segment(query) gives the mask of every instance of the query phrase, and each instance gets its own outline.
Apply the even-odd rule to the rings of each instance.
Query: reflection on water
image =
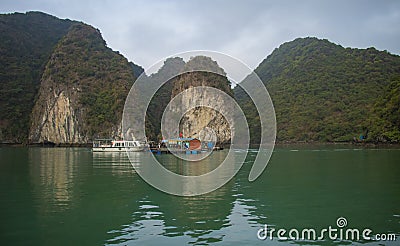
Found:
[[[168,195],[157,192],[145,194],[137,200],[131,214],[131,220],[129,221],[120,228],[115,228],[109,231],[110,237],[106,244],[115,245],[123,245],[130,243],[141,245],[156,244],[162,243],[164,245],[180,245],[190,243],[215,242],[222,241],[225,235],[218,232],[225,227],[230,226],[229,216],[233,207],[234,198],[231,192],[233,183],[232,182],[218,190],[199,197],[181,197]],[[168,241],[163,240],[168,237]]]
[[[135,169],[133,169],[130,161],[126,153],[124,152],[93,152],[93,167],[97,169],[103,168],[106,169],[111,169],[113,175],[122,175],[128,173],[133,173]],[[141,153],[139,152],[134,152],[139,154]]]
[[[206,195],[195,197],[179,197],[150,193],[139,199],[130,223],[125,224],[119,229],[109,231],[111,238],[106,242],[111,245],[140,244],[156,244],[161,242],[165,245],[188,244],[206,244],[220,242],[227,245],[234,244],[285,245],[291,243],[325,245],[344,243],[327,239],[316,242],[287,240],[261,241],[257,239],[256,233],[264,224],[268,224],[271,229],[294,228],[302,229],[311,227],[317,230],[330,226],[336,226],[336,219],[341,216],[346,216],[352,228],[364,228],[369,227],[375,232],[400,233],[400,219],[396,216],[398,212],[400,182],[396,177],[399,173],[399,167],[394,165],[400,156],[400,151],[386,150],[379,151],[379,156],[375,156],[372,150],[312,149],[278,149],[267,170],[268,174],[253,183],[247,182],[248,172],[257,153],[251,150],[243,169],[231,182],[219,189]],[[158,159],[171,170],[186,175],[199,173],[215,168],[216,163],[206,163],[201,168],[194,165],[187,169],[187,162],[181,163],[174,158],[164,156]],[[377,167],[378,160],[384,158],[387,162],[385,166]],[[374,242],[361,241],[357,243],[374,245]],[[395,242],[386,242],[387,245],[396,245]],[[215,156],[212,160],[222,160]],[[136,160],[140,163],[140,155]],[[372,209],[375,214],[370,214]]]
[[[197,161],[188,161],[182,160],[172,155],[164,155],[164,157],[155,157],[150,153],[143,153],[141,154],[129,152],[128,155],[132,161],[132,165],[140,176],[154,187],[169,194],[178,195],[193,196],[207,193],[211,191],[219,188],[229,181],[241,167],[241,160],[245,160],[246,152],[237,152],[233,151],[221,151],[212,153],[208,158]]]
[[[219,166],[223,161],[226,157],[228,152],[226,151],[221,151],[213,153],[207,158],[197,161],[186,161],[179,158],[173,155],[154,155],[157,161],[161,163],[166,169],[178,174],[182,175],[191,176],[197,176],[205,174],[213,170]],[[135,158],[133,162],[141,163],[140,159]],[[184,158],[190,159],[194,154],[190,155],[186,155],[188,156]],[[137,155],[138,158],[142,155]],[[205,153],[208,155],[210,153]]]
[[[184,197],[168,195],[164,193],[157,191],[146,193],[136,200],[134,211],[131,215],[131,221],[127,224],[123,225],[121,229],[114,229],[109,232],[113,237],[106,242],[109,244],[124,244],[133,240],[140,244],[156,243],[162,241],[163,237],[171,238],[180,237],[178,241],[173,240],[167,243],[172,245],[185,243],[214,242],[221,241],[225,235],[222,235],[213,233],[229,225],[229,221],[227,218],[232,210],[234,197],[232,193],[232,187],[235,182],[229,182],[228,184],[213,192],[201,196],[193,197]],[[227,154],[221,152],[210,159],[205,159],[201,161],[191,162],[187,162],[176,158],[172,155],[162,155],[157,157],[164,167],[170,170],[183,175],[196,175],[206,173],[216,168],[224,159]],[[142,153],[132,153],[135,155],[131,159],[133,162],[145,164],[147,158],[152,158],[152,154]],[[195,189],[192,183],[185,183],[182,189],[187,190]]]
[[[31,160],[30,167],[30,172],[34,189],[38,190],[35,194],[39,195],[37,201],[42,204],[40,206],[43,210],[52,209],[51,206],[56,206],[60,208],[64,207],[67,208],[73,198],[72,190],[74,175],[77,173],[78,153],[69,149],[59,148],[55,149],[47,148],[38,148],[29,152],[29,159]]]
[[[192,197],[159,196],[147,195],[137,201],[134,211],[131,215],[131,221],[127,224],[123,225],[121,229],[114,229],[109,232],[112,238],[107,241],[108,244],[123,244],[129,242],[134,242],[140,244],[158,243],[163,242],[163,245],[170,245],[187,243],[214,242],[223,240],[224,235],[215,232],[219,231],[223,228],[229,226],[229,222],[228,217],[232,208],[233,198],[225,200],[224,197],[229,196],[229,186],[201,197],[201,199]],[[163,241],[165,237],[171,239],[171,241]],[[172,239],[176,237],[180,238],[177,241]]]
[[[391,233],[400,234],[400,150],[390,149],[375,150],[330,147],[312,148],[289,147],[276,149],[266,171],[254,182],[247,182],[249,171],[257,153],[251,150],[242,168],[232,180],[219,189],[201,196],[187,197],[168,195],[150,186],[136,173],[125,153],[93,153],[88,149],[62,148],[0,149],[0,193],[1,197],[0,212],[2,227],[0,241],[2,245],[102,245],[181,245],[186,244],[205,245],[210,244],[233,245],[276,245],[299,244],[330,245],[356,244],[379,245],[398,245],[398,242],[344,242],[327,240],[315,242],[295,241],[261,241],[257,239],[257,231],[265,224],[274,229],[309,228],[321,229],[336,223],[336,219],[341,216],[346,218],[351,228],[371,228],[374,233]],[[226,152],[214,152],[212,157],[201,164],[182,162],[170,155],[156,156],[166,168],[179,174],[194,175],[212,170],[223,160]],[[136,153],[131,160],[146,165],[146,158],[153,157],[148,153]],[[182,189],[193,190],[193,184],[186,184]]]

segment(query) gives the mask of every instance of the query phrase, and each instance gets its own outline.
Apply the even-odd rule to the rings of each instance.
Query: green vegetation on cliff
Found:
[[[133,72],[132,65],[121,55],[113,51],[107,47],[99,31],[90,26],[83,24],[76,24],[71,26],[68,32],[60,41],[57,45],[46,67],[42,77],[41,84],[42,90],[40,91],[39,96],[36,102],[39,106],[35,107],[32,116],[32,141],[37,141],[38,137],[34,134],[40,131],[40,120],[43,114],[48,115],[47,108],[39,105],[50,105],[52,99],[48,97],[47,91],[58,95],[63,91],[71,101],[73,108],[75,117],[78,124],[74,129],[84,136],[85,141],[100,137],[109,137],[117,135],[122,116],[122,112],[126,97],[136,77]],[[65,129],[67,132],[71,129]],[[57,126],[60,128],[65,126]]]
[[[49,114],[49,110],[60,110],[53,108],[54,99],[62,95],[67,97],[70,102],[75,118],[71,121],[65,119],[64,124],[50,127],[61,131],[80,131],[76,134],[81,135],[83,139],[89,140],[96,136],[107,137],[117,133],[126,96],[136,77],[144,70],[140,67],[127,61],[123,56],[107,47],[99,31],[92,27],[76,21],[64,20],[39,12],[29,12],[25,14],[0,14],[0,142],[27,142],[29,134],[32,142],[40,138],[42,128],[46,125],[51,126],[54,122],[45,122]],[[65,122],[77,122],[79,126],[72,126]],[[77,132],[67,134],[74,135]],[[48,126],[46,131],[50,131]]]
[[[373,114],[370,119],[369,126],[369,139],[382,142],[390,141],[400,143],[400,77],[395,80],[387,86],[382,94],[377,100],[373,108]]]
[[[44,138],[40,131],[45,126],[48,135],[51,130],[64,128],[63,131],[79,131],[79,139],[89,140],[96,137],[109,137],[117,134],[126,95],[137,77],[143,72],[142,68],[126,60],[123,56],[107,47],[98,30],[79,22],[61,19],[39,12],[29,12],[25,14],[0,14],[0,142],[27,142],[30,135],[32,141]],[[255,70],[266,86],[274,103],[277,120],[277,140],[281,142],[290,141],[348,141],[359,140],[361,135],[366,141],[393,142],[400,142],[400,57],[373,48],[363,49],[344,48],[328,41],[315,38],[300,38],[284,44],[272,52]],[[160,123],[163,112],[171,97],[191,84],[176,84],[171,80],[160,88],[150,103],[147,115],[146,130],[150,139],[158,139],[160,135]],[[251,137],[253,141],[260,137],[261,129],[256,111],[251,101],[240,88],[236,87],[234,91],[235,97],[241,105],[249,121]],[[52,108],[60,94],[70,104],[68,111],[63,117],[76,117],[71,121],[64,120],[62,125],[55,125],[51,122],[43,123],[49,114],[49,109],[56,113],[60,110]],[[180,58],[168,59],[159,73],[150,75],[147,79],[151,83],[175,71],[190,67],[190,62],[186,63]],[[188,80],[206,78],[216,83],[211,85],[232,94],[228,83],[219,83],[217,78],[214,79],[200,72],[195,75],[189,73],[180,77],[188,76]],[[206,67],[212,64],[204,57],[198,61]],[[77,122],[75,126],[68,125],[72,122]]]
[[[300,38],[290,42],[283,44],[264,60],[255,70],[266,86],[274,103],[277,120],[277,141],[351,141],[361,135],[372,141],[398,141],[399,120],[393,113],[399,110],[399,97],[397,84],[393,81],[398,80],[400,73],[400,57],[384,51],[379,51],[373,48],[359,49],[344,48],[328,41],[315,38]],[[239,101],[244,107],[252,127],[251,131],[254,138],[259,137],[260,131],[255,131],[259,125],[256,114],[249,100],[239,88],[235,88],[235,94]]]
[[[48,60],[57,42],[67,33],[70,26],[75,22],[68,20],[61,20],[49,15],[38,12],[29,12],[25,14],[1,14],[0,17],[0,141],[15,142],[21,142],[25,141],[28,135],[29,127],[29,118],[34,104],[34,100],[40,85],[40,80],[44,67]]]
[[[157,83],[158,80],[163,82],[165,78],[170,78],[154,95],[149,104],[146,116],[146,134],[149,140],[157,140],[161,139],[161,121],[163,113],[166,107],[171,99],[172,90],[174,85],[174,81],[172,78],[177,72],[183,70],[185,63],[182,58],[174,57],[176,58],[168,58],[164,63],[157,73],[151,74],[147,79],[149,83]]]

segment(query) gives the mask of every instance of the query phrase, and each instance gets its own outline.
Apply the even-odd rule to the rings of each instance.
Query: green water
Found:
[[[216,191],[197,197],[181,197],[165,194],[150,186],[137,175],[124,153],[92,153],[89,148],[0,148],[0,245],[183,245],[187,244],[204,245],[208,244],[223,245],[275,245],[298,244],[330,245],[355,244],[380,245],[400,245],[400,149],[357,149],[353,146],[294,147],[276,148],[265,172],[255,182],[249,183],[247,177],[256,153],[250,152],[246,162],[237,175],[228,183]],[[316,242],[297,240],[259,240],[256,232],[267,224],[271,229],[312,228],[319,229],[335,226],[337,217],[346,217],[349,228],[369,228],[375,233],[396,233],[396,242],[352,241],[331,240],[326,238]],[[156,157],[169,169],[178,173],[189,165],[169,155]],[[212,153],[211,162],[223,159],[226,151]],[[150,153],[139,153],[138,160]]]

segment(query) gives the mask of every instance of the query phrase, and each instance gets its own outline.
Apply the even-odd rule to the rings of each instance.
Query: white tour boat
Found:
[[[125,140],[101,139],[95,139],[93,142],[92,152],[120,152],[131,151],[133,152],[144,151],[147,146],[148,145],[139,141]]]

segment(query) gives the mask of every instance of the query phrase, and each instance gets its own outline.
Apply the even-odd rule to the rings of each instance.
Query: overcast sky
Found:
[[[313,36],[326,39],[346,47],[366,48],[373,46],[380,50],[387,50],[392,53],[400,54],[400,1],[387,1],[383,0],[369,1],[334,0],[306,1],[295,0],[291,1],[280,0],[274,1],[210,1],[176,1],[148,1],[90,0],[0,0],[0,13],[23,12],[32,10],[41,11],[63,18],[82,21],[99,29],[111,49],[117,50],[130,60],[146,68],[168,56],[190,50],[211,50],[225,53],[239,59],[254,68],[276,48],[281,44],[299,37]]]

